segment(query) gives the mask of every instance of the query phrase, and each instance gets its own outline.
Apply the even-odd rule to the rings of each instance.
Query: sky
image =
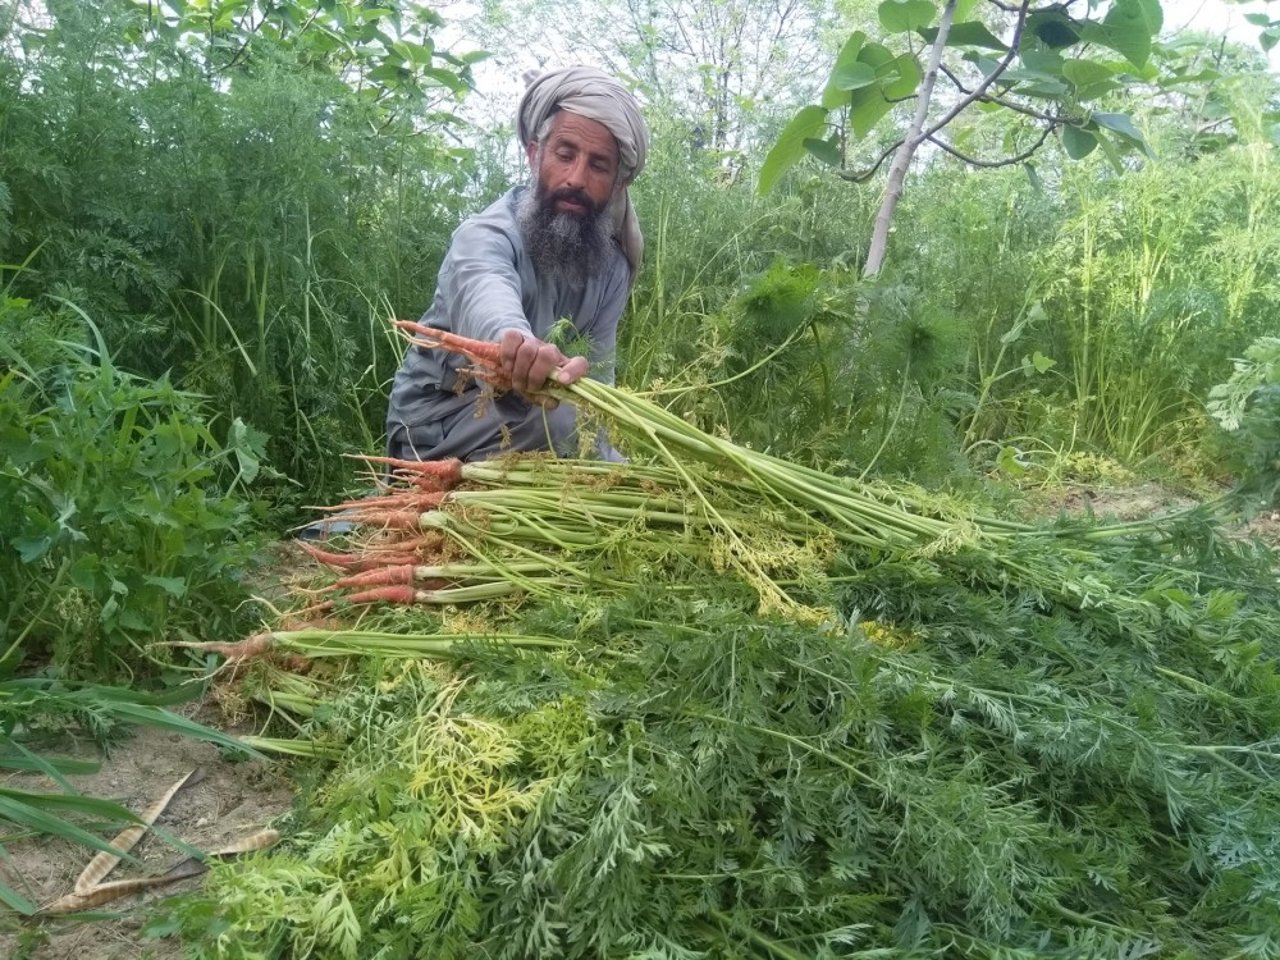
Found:
[[[1168,36],[1187,28],[1211,34],[1225,34],[1231,39],[1256,49],[1261,28],[1244,20],[1247,13],[1266,13],[1273,19],[1280,19],[1280,2],[1257,0],[1247,3],[1229,3],[1224,0],[1163,0],[1164,20],[1164,33]],[[1273,70],[1280,71],[1280,45],[1270,51],[1270,62]]]

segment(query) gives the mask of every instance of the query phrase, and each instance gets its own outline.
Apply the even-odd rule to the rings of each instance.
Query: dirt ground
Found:
[[[285,765],[255,761],[228,761],[218,747],[160,730],[143,727],[129,740],[114,746],[97,774],[67,777],[85,795],[112,799],[140,814],[190,770],[201,768],[205,778],[178,792],[156,825],[200,850],[216,850],[272,824],[290,809],[294,794]],[[196,888],[201,880],[194,878],[97,908],[119,915],[119,919],[96,922],[0,919],[0,958],[7,960],[166,960],[182,956],[181,943],[139,937],[152,905],[166,897]],[[69,893],[93,852],[68,842],[39,839],[4,844],[8,855],[0,864],[8,883],[41,906]],[[163,873],[187,855],[150,833],[132,851],[142,864],[120,862],[107,879],[112,880]],[[55,789],[43,776],[23,774],[5,779],[5,785],[30,790]],[[218,726],[220,714],[210,706],[184,712],[205,723]],[[95,757],[96,749],[86,746],[61,752],[66,756]]]
[[[1068,485],[1057,489],[1045,497],[1036,499],[1036,512],[1043,516],[1050,516],[1059,511],[1072,515],[1090,513],[1100,521],[1129,521],[1175,513],[1194,506],[1198,500],[1154,483],[1139,483],[1133,485],[1114,487],[1083,484]],[[1229,535],[1244,537],[1256,537],[1274,546],[1280,546],[1280,511],[1264,511],[1246,520],[1229,524],[1224,528]]]

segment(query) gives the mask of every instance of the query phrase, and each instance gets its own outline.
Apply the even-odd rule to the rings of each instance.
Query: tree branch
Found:
[[[905,139],[898,139],[886,149],[871,167],[858,171],[841,170],[838,175],[845,180],[859,183],[864,182],[874,175],[887,158],[899,147],[904,143]]]
[[[937,137],[930,135],[927,139],[947,153],[968,164],[982,168],[997,168],[1021,163],[1028,159],[1041,147],[1058,124],[1054,122],[1047,126],[1034,144],[1027,150],[1015,156],[996,161],[983,160],[966,155]]]
[[[1033,15],[1043,13],[1060,12],[1064,12],[1077,1],[1075,0],[1063,0],[1063,2],[1055,3],[1039,8],[1025,11],[1027,15]],[[1019,5],[1005,3],[1000,0],[988,0],[992,5],[1005,12],[1014,12],[1019,10]]]
[[[927,138],[934,135],[968,106],[985,94],[987,90],[1003,72],[1008,69],[1018,51],[1021,37],[1027,18],[1030,0],[1025,0],[1018,8],[1018,18],[1007,54],[975,90],[956,104],[937,122],[923,134]]]
[[[1057,118],[1053,116],[990,94],[984,94],[977,98],[981,102],[992,103],[1016,112],[1042,120],[1056,122]],[[961,93],[967,95],[972,93],[949,68],[944,65],[940,65],[940,70],[948,77]]]

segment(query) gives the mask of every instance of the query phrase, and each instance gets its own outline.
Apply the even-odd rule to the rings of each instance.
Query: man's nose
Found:
[[[570,164],[566,177],[565,187],[581,188],[585,186],[587,174],[587,164],[588,162],[586,158],[578,158]]]

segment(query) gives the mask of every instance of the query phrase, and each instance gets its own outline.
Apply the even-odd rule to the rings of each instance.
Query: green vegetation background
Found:
[[[340,3],[360,44],[304,30],[283,16],[252,39],[234,16],[192,36],[148,17],[148,4],[48,2],[44,16],[0,16],[0,683],[36,669],[45,681],[175,679],[186,668],[157,653],[156,640],[237,638],[253,615],[243,583],[255,537],[285,528],[353,482],[345,454],[378,450],[388,387],[401,351],[385,320],[422,312],[452,228],[521,175],[509,149],[510,130],[465,128],[454,112],[472,82],[471,60],[423,43],[397,51],[369,7]],[[1247,52],[1204,46],[1182,56],[1217,57],[1218,77],[1171,97],[1126,103],[1156,153],[1118,172],[1096,156],[1070,163],[1051,141],[1031,177],[1021,168],[974,172],[939,154],[914,169],[892,239],[889,267],[872,283],[858,276],[880,191],[801,164],[767,198],[756,195],[753,173],[786,111],[761,108],[735,146],[707,147],[699,119],[655,98],[653,158],[634,192],[649,251],[621,331],[620,382],[675,391],[672,406],[704,428],[803,462],[939,486],[967,484],[993,472],[1016,479],[1128,470],[1202,485],[1256,479],[1275,467],[1280,297],[1276,82]],[[1092,786],[1120,796],[1107,813],[1135,824],[1125,856],[1149,856],[1145,833],[1162,828],[1168,784],[1131,783],[1133,769],[1164,770],[1137,746],[1122,743]],[[1016,619],[1035,604],[1013,597],[999,610],[950,593],[937,608],[973,614],[964,641],[1019,657]],[[612,736],[642,738],[626,717],[649,710],[633,687],[652,674],[645,659],[593,704],[590,722]],[[1222,697],[1275,697],[1260,638],[1249,632],[1226,667]],[[776,649],[800,642],[818,645],[816,666],[850,655],[813,636],[764,635],[718,607],[713,614],[754,637],[760,683],[773,682]],[[910,625],[938,623],[908,601],[909,588],[871,581],[850,587],[849,609],[882,607]],[[972,755],[1033,750],[976,684],[964,693],[999,734]],[[877,714],[928,715],[955,691],[914,688],[894,661],[902,696]],[[533,724],[582,706],[559,696],[556,664],[532,686]],[[982,897],[958,840],[936,897]],[[1021,860],[996,877],[987,933],[1007,929]],[[5,742],[53,700],[0,699]],[[1223,841],[1214,832],[1158,861],[1171,874]],[[1076,740],[1055,761],[1066,772],[1088,764],[1093,748]],[[1229,883],[1205,893],[1206,914],[1245,897]],[[977,818],[991,799],[977,787],[951,800]],[[1208,413],[1211,391],[1216,399],[1242,426],[1227,434]],[[693,735],[649,716],[659,744]],[[493,713],[515,713],[493,687],[475,698]],[[1238,854],[1267,884],[1269,851]],[[999,142],[998,119],[977,119],[970,135]],[[1233,618],[1238,598],[1222,595],[1204,617]],[[1132,888],[1125,909],[1136,925],[1151,908]],[[831,877],[898,867],[836,862]],[[938,753],[942,779],[958,777],[964,758]],[[767,738],[751,748],[785,766],[789,755]],[[439,678],[421,677],[416,702],[437,697]],[[1176,615],[1184,604],[1167,585],[1151,585]],[[1259,710],[1250,737],[1275,729],[1271,711]],[[1171,687],[1160,694],[1161,716],[1181,709]],[[1195,802],[1208,800],[1197,769],[1186,785]],[[1241,807],[1252,838],[1270,825]],[[672,637],[636,648],[657,661]],[[831,696],[816,680],[797,704]],[[903,760],[885,746],[886,771]],[[912,836],[923,852],[939,837]]]

